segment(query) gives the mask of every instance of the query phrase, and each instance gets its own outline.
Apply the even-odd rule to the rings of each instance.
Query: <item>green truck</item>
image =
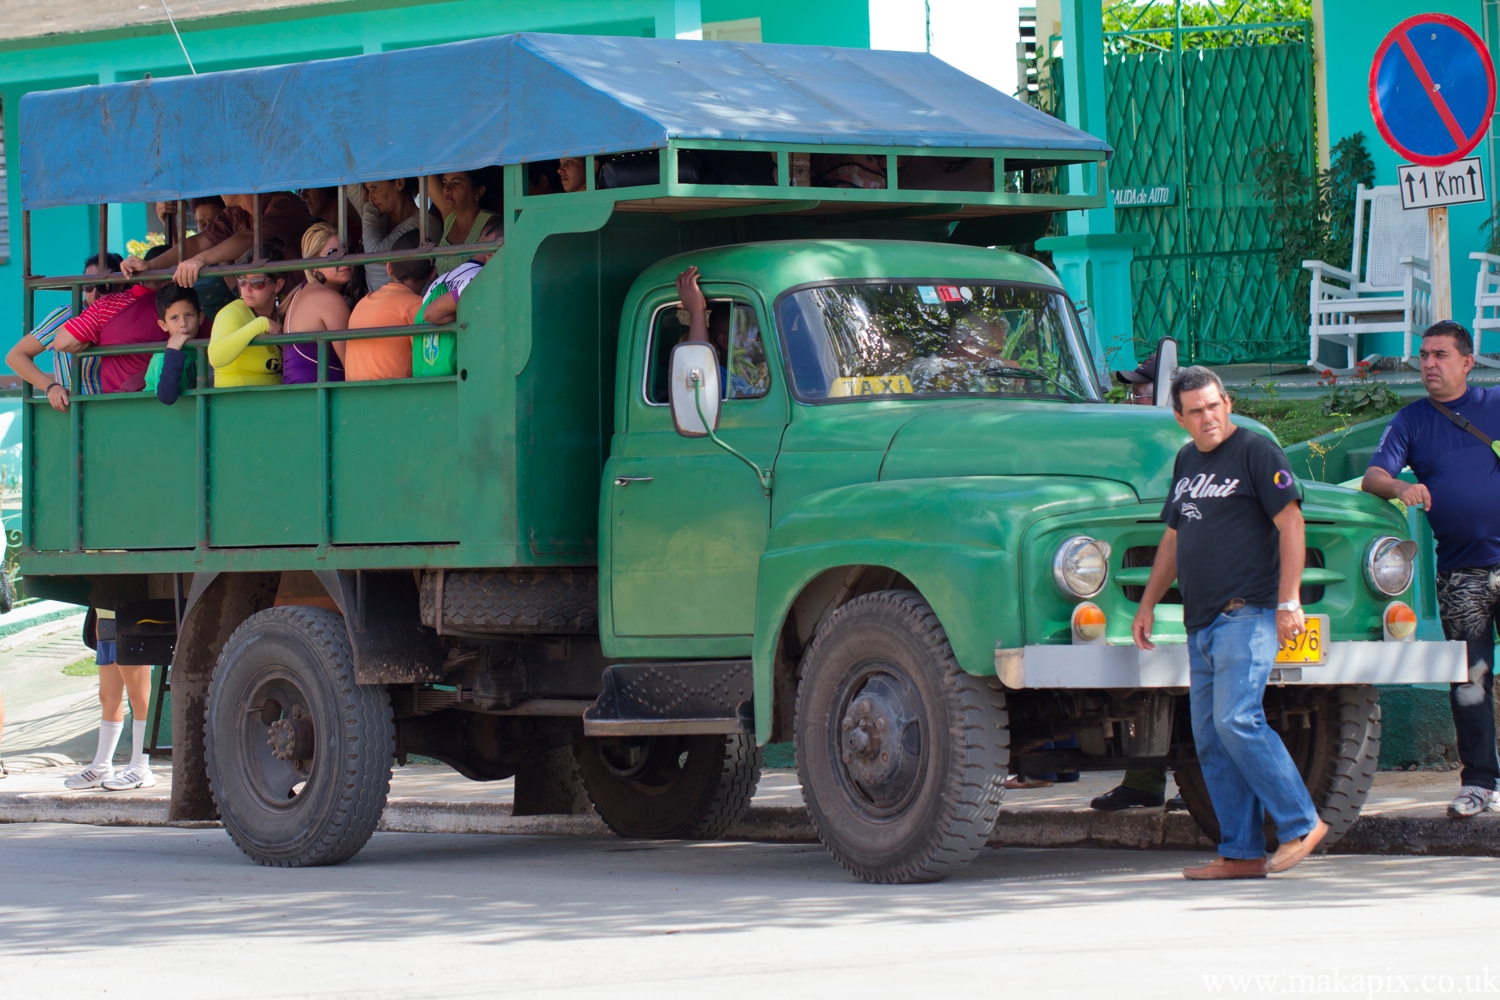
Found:
[[[244,388],[199,384],[168,408],[146,392],[76,397],[66,414],[27,397],[24,568],[29,593],[115,610],[120,662],[171,663],[174,820],[219,819],[249,858],[283,867],[337,863],[358,852],[380,820],[394,760],[423,754],[480,781],[515,778],[517,814],[569,810],[579,789],[621,836],[708,838],[728,833],[753,796],[766,743],[794,741],[805,800],[824,845],[856,877],[878,882],[935,880],[961,869],[991,835],[1008,770],[1171,767],[1197,821],[1215,829],[1186,719],[1187,655],[1171,596],[1158,610],[1158,649],[1138,652],[1128,634],[1159,538],[1173,455],[1187,439],[1166,409],[1104,404],[1100,349],[1050,269],[994,247],[1034,242],[1057,212],[1103,207],[1108,147],[921,54],[664,40],[521,35],[318,63],[28,95],[21,104],[23,232],[30,276],[30,212],[56,205],[181,199],[224,191],[263,192],[491,167],[503,178],[504,244],[440,248],[447,255],[498,251],[466,289],[453,325],[263,338],[268,343],[333,340],[426,333],[453,337],[458,361],[450,376]],[[1380,747],[1376,683],[1444,682],[1463,676],[1463,646],[1415,639],[1412,544],[1393,506],[1351,491],[1305,482],[1308,553],[1302,600],[1320,626],[1321,647],[1278,669],[1265,701],[1337,838],[1367,794]],[[28,322],[37,298],[94,278],[28,276]],[[430,232],[419,249],[345,256],[352,263],[440,256]],[[557,190],[561,158],[583,159],[583,190]],[[307,267],[307,262],[213,267],[222,276]],[[698,317],[678,281],[693,266],[705,301]],[[265,116],[222,116],[214,109],[261,106]]]

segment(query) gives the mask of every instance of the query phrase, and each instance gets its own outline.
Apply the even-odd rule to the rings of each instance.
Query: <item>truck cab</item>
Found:
[[[197,383],[171,408],[145,393],[78,394],[66,414],[26,396],[25,570],[28,592],[110,610],[135,662],[172,665],[175,820],[219,819],[252,860],[286,867],[340,862],[357,852],[379,823],[394,759],[433,756],[478,781],[515,778],[518,815],[590,805],[621,836],[712,837],[726,833],[751,800],[766,743],[794,741],[805,799],[824,844],[850,872],[869,881],[931,881],[961,869],[991,834],[1007,770],[1171,766],[1199,824],[1215,829],[1184,714],[1187,674],[1182,625],[1163,604],[1153,654],[1132,647],[1128,626],[1158,539],[1173,455],[1188,440],[1167,409],[1104,404],[1099,346],[1050,269],[1001,247],[1034,242],[1056,212],[1103,206],[1108,147],[923,55],[663,40],[517,35],[342,60],[29,95],[21,101],[24,249],[30,261],[29,212],[49,205],[179,199],[227,190],[265,192],[490,167],[501,175],[504,242],[344,254],[350,265],[492,252],[447,325],[258,338],[265,345],[378,336],[452,335],[457,361],[449,376],[243,387]],[[1379,754],[1377,684],[1459,680],[1464,647],[1413,635],[1413,546],[1394,507],[1355,492],[1306,484],[1309,556],[1302,600],[1320,620],[1321,648],[1281,667],[1266,701],[1336,838],[1357,815]],[[379,91],[380,120],[308,118],[337,86]],[[279,129],[242,134],[204,109],[274,98]],[[564,157],[584,160],[585,189],[561,192],[543,181]],[[445,92],[488,117],[486,128],[429,115]],[[677,282],[693,266],[707,307],[699,335]],[[215,266],[217,276],[307,269],[322,259]],[[96,278],[29,275],[27,297],[73,290]],[[568,115],[529,106],[534,93],[564,94]],[[389,143],[393,122],[423,142]],[[157,344],[86,351],[149,354]]]

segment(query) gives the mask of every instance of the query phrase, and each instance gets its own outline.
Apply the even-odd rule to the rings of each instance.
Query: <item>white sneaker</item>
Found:
[[[114,770],[112,765],[90,765],[89,767],[64,781],[65,788],[79,790],[99,787],[114,776]]]
[[[1500,811],[1500,793],[1475,786],[1466,785],[1461,787],[1457,796],[1448,806],[1447,813],[1451,818],[1465,818],[1474,816],[1487,811]]]
[[[150,787],[156,785],[156,780],[148,765],[129,765],[120,771],[117,776],[102,781],[102,787],[106,790],[114,791]]]

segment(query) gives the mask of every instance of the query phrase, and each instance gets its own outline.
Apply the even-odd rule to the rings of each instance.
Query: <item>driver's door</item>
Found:
[[[667,400],[667,375],[671,348],[687,334],[674,290],[662,289],[659,296],[648,300],[635,342],[624,433],[616,436],[604,491],[610,499],[610,598],[614,634],[619,636],[748,637],[753,633],[757,567],[769,531],[770,503],[751,469],[706,438],[686,438],[676,434]],[[764,468],[772,468],[788,417],[787,401],[760,297],[744,286],[705,283],[701,286],[710,303],[710,336],[720,357],[725,395],[718,436]]]

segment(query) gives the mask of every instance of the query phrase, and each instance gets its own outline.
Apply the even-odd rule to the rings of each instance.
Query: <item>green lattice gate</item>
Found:
[[[1163,335],[1175,336],[1188,358],[1209,363],[1306,360],[1307,332],[1292,301],[1295,277],[1280,278],[1273,257],[1278,246],[1269,221],[1269,207],[1257,198],[1252,150],[1277,142],[1305,155],[1304,169],[1313,171],[1313,139],[1311,26],[1308,22],[1152,28],[1105,32],[1108,139],[1116,152],[1109,169],[1111,188],[1174,185],[1175,205],[1116,209],[1118,230],[1150,234],[1153,243],[1138,253],[1131,274],[1136,297],[1135,338],[1138,357],[1148,353]]]

